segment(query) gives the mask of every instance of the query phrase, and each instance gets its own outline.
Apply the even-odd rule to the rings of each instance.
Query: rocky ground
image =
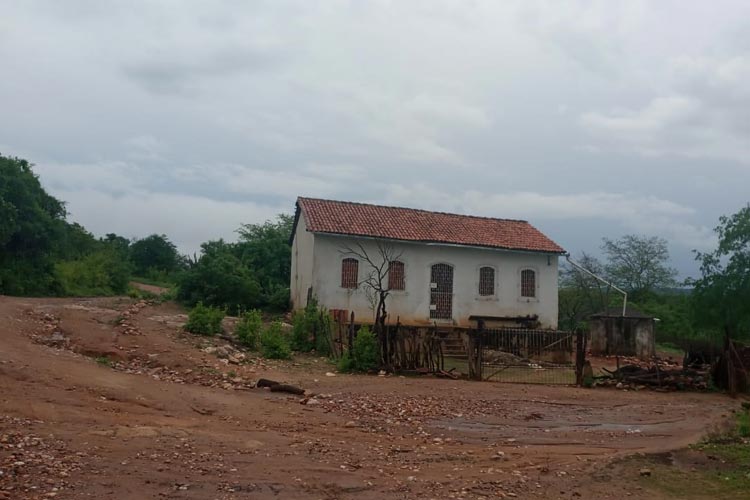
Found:
[[[710,428],[727,419],[738,403],[716,394],[637,391],[484,383],[429,378],[341,375],[325,359],[302,355],[289,362],[268,361],[230,346],[226,341],[183,333],[184,311],[172,303],[156,305],[124,298],[90,299],[25,299],[0,297],[0,498],[134,498],[230,499],[235,498],[399,498],[669,498],[643,473],[641,463],[623,461],[625,457],[670,453],[698,440]],[[299,396],[253,388],[260,377],[303,387],[307,394]]]

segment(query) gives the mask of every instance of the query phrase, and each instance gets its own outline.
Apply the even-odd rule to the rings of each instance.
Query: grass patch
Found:
[[[648,477],[639,477],[638,481],[643,488],[660,492],[668,497],[679,499],[711,499],[734,500],[747,499],[750,488],[750,478],[746,469],[739,465],[718,459],[713,461],[717,464],[694,466],[692,470],[647,460],[644,465],[652,471],[652,475]],[[706,451],[707,455],[717,454],[717,449]],[[728,452],[725,445],[713,445],[722,447],[722,453]],[[742,446],[747,447],[747,445],[729,445],[733,446]]]
[[[711,431],[703,441],[682,452],[676,452],[679,457],[674,463],[661,461],[654,458],[646,459],[645,465],[653,470],[651,476],[638,478],[643,487],[662,492],[674,498],[695,499],[714,498],[719,499],[747,499],[750,491],[750,428],[750,407],[743,403],[743,408],[736,413],[733,419],[729,421],[721,428]]]
[[[99,364],[103,366],[112,367],[113,363],[108,357],[104,356],[100,356],[95,358],[95,361]]]

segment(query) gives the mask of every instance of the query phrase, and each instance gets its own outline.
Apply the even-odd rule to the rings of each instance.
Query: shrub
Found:
[[[746,438],[750,437],[750,411],[747,409],[743,409],[737,416],[737,431],[738,435],[742,438]]]
[[[289,287],[277,286],[271,289],[271,291],[266,294],[266,301],[269,309],[276,311],[287,311],[289,308],[290,291]]]
[[[209,242],[202,245],[204,253],[198,261],[188,270],[179,275],[177,298],[181,301],[191,306],[200,301],[208,305],[227,308],[232,315],[242,309],[261,305],[261,287],[253,271],[243,264],[232,252],[232,247],[222,242]]]
[[[361,327],[354,340],[351,353],[345,353],[339,361],[338,365],[338,369],[343,372],[350,371],[368,371],[378,367],[379,351],[378,342],[376,337],[366,325]]]
[[[261,351],[264,357],[271,359],[289,359],[291,356],[291,350],[289,344],[282,331],[282,327],[280,321],[275,321],[263,332],[260,339],[261,343]]]
[[[224,310],[206,306],[200,302],[189,312],[188,320],[184,327],[186,331],[202,335],[212,336],[222,331],[221,323],[225,315]]]
[[[325,355],[330,354],[330,338],[333,326],[333,323],[330,316],[326,310],[322,308],[318,308],[316,301],[312,300],[303,311],[295,311],[292,321],[293,325],[292,336],[292,346],[295,350],[303,352],[308,352],[315,348],[319,353]]]
[[[344,353],[338,361],[337,364],[337,370],[344,373],[354,371],[353,361],[348,352],[344,352]]]
[[[303,311],[295,311],[292,320],[292,325],[293,325],[291,342],[294,349],[301,352],[310,352],[314,347],[311,339],[312,331],[312,326],[310,321],[310,317],[308,313],[309,306]]]
[[[120,258],[116,252],[109,250],[103,250],[85,256],[79,259],[59,262],[55,265],[55,277],[64,295],[77,296],[113,295],[123,293],[127,290],[128,281],[130,270],[128,263]]]
[[[241,315],[234,332],[241,344],[253,350],[257,350],[258,348],[260,334],[262,327],[262,317],[260,311],[254,308],[253,310],[247,311]]]

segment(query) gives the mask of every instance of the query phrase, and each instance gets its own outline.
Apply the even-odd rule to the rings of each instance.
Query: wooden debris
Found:
[[[259,379],[255,385],[256,388],[263,388],[268,387],[271,392],[284,392],[297,395],[303,395],[305,392],[305,390],[295,386],[287,384],[283,384],[272,380],[266,379]]]

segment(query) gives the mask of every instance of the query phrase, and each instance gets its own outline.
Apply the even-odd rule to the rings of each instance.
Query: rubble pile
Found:
[[[60,318],[50,313],[41,313],[35,315],[39,328],[29,334],[32,340],[36,343],[56,348],[70,349],[70,340],[64,335],[60,326]]]
[[[640,364],[627,364],[613,371],[602,368],[608,375],[601,377],[597,377],[597,385],[615,386],[620,389],[633,389],[638,390],[648,388],[659,390],[708,390],[709,378],[709,370],[703,370],[683,368],[672,366],[666,367],[655,364],[645,367]]]
[[[681,367],[682,365],[682,361],[675,360],[670,357],[666,359],[656,356],[649,360],[645,360],[635,357],[623,356],[619,356],[619,361],[621,365],[632,365],[644,368],[649,368],[655,366],[659,367],[659,369],[668,370]],[[609,355],[604,357],[605,359],[612,360],[616,360],[618,356]]]
[[[117,324],[119,332],[124,335],[142,335],[142,332],[138,328],[131,320],[135,316],[144,308],[151,304],[145,300],[140,300],[133,304],[118,317]]]
[[[86,452],[71,452],[64,443],[53,438],[43,439],[31,432],[30,427],[37,422],[26,419],[0,415],[0,499],[31,498],[51,498],[68,493],[76,488],[75,478],[90,458]]]
[[[400,434],[412,432],[416,435],[426,437],[431,435],[425,429],[426,423],[432,420],[443,419],[450,420],[465,417],[479,417],[508,415],[507,405],[499,400],[469,399],[458,396],[450,406],[445,405],[445,397],[429,396],[394,397],[390,395],[366,394],[349,394],[338,397],[327,393],[316,396],[325,410],[351,418],[356,425],[372,432],[390,432],[396,430]]]
[[[145,374],[156,380],[180,384],[195,384],[207,387],[218,387],[228,390],[245,390],[253,388],[254,384],[251,380],[235,374],[224,372],[210,365],[203,365],[196,369],[177,369],[157,364],[152,359],[134,358],[127,361],[114,362],[110,367],[116,370],[131,374]]]

